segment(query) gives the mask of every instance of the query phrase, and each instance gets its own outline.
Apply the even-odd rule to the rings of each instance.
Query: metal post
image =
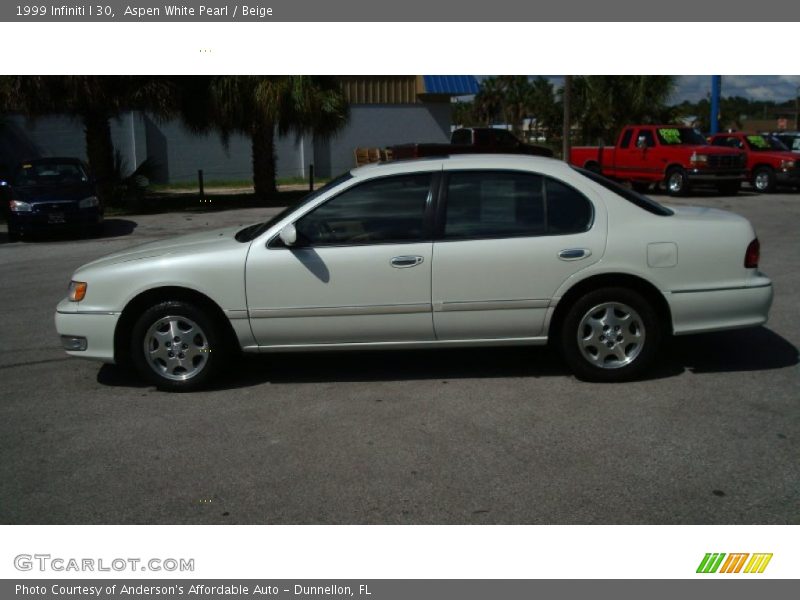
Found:
[[[797,86],[796,90],[795,103],[795,114],[796,112],[795,121],[795,131],[800,131],[800,86]]]
[[[204,187],[203,170],[199,168],[198,173],[199,193],[200,201],[203,202],[205,201]]]
[[[719,132],[720,101],[721,87],[721,75],[713,75],[711,83],[711,104],[710,127],[710,132],[712,135]]]
[[[565,162],[569,162],[570,157],[571,141],[570,137],[571,131],[571,76],[567,74],[564,78],[563,107],[564,112],[563,116],[562,147],[562,157]]]
[[[313,164],[309,164],[309,191],[314,191],[314,166]]]

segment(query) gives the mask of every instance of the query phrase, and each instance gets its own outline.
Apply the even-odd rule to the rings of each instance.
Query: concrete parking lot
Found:
[[[555,354],[545,349],[498,349],[249,356],[212,391],[171,396],[144,385],[121,368],[67,358],[60,349],[52,314],[76,266],[107,253],[179,232],[261,220],[275,210],[253,209],[213,213],[180,213],[108,219],[105,237],[94,240],[55,239],[9,244],[3,232],[0,241],[0,523],[192,523],[508,523],[513,524],[620,523],[800,523],[800,309],[800,194],[743,195],[731,199],[708,196],[671,202],[725,207],[753,221],[762,243],[762,269],[774,279],[776,295],[770,322],[763,328],[674,339],[665,349],[657,369],[647,380],[614,386],[575,381]]]

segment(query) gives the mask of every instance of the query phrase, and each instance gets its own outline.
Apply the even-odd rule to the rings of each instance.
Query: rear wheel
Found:
[[[776,178],[773,169],[766,167],[759,167],[754,171],[752,181],[753,188],[760,193],[770,193],[774,191],[776,186]]]
[[[589,171],[593,173],[600,174],[602,174],[600,165],[596,162],[592,161],[586,163],[584,168]]]
[[[226,352],[222,334],[218,325],[205,311],[190,303],[175,301],[166,301],[147,309],[136,322],[133,328],[130,351],[134,364],[141,375],[160,389],[167,391],[192,391],[207,385],[221,369]]]
[[[688,194],[690,190],[690,186],[687,174],[683,168],[678,167],[674,167],[667,171],[665,179],[665,186],[668,194],[672,196],[684,196]]]
[[[652,363],[661,341],[663,328],[652,305],[638,292],[625,288],[603,288],[584,295],[571,306],[565,317],[560,332],[560,346],[565,359],[578,378],[591,381],[614,382],[630,380],[640,376]]]

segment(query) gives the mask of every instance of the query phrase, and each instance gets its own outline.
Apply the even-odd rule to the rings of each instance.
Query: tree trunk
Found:
[[[269,201],[277,196],[275,145],[274,147],[275,128],[274,123],[266,121],[256,121],[252,128],[252,157],[254,186],[256,198],[261,201]]]
[[[112,200],[114,181],[114,151],[111,136],[109,120],[104,113],[88,113],[83,116],[85,131],[86,148],[89,164],[96,182],[97,194],[102,206],[107,206]]]

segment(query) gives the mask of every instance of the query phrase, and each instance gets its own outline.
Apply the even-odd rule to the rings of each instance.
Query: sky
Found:
[[[722,76],[722,96],[741,96],[753,100],[773,100],[777,102],[782,102],[796,97],[800,83],[800,76],[770,76],[760,75],[754,76],[736,75]],[[673,100],[677,103],[687,100],[694,102],[707,96],[710,92],[711,76],[679,76]]]
[[[722,77],[722,96],[740,96],[753,100],[773,100],[777,102],[782,102],[796,97],[800,83],[800,75],[782,75],[778,76],[756,75],[727,75]],[[676,104],[686,100],[695,102],[710,95],[711,75],[693,75],[691,76],[678,76],[672,102]],[[564,77],[552,76],[548,77],[557,85],[561,85]],[[477,78],[482,80],[484,75]]]

